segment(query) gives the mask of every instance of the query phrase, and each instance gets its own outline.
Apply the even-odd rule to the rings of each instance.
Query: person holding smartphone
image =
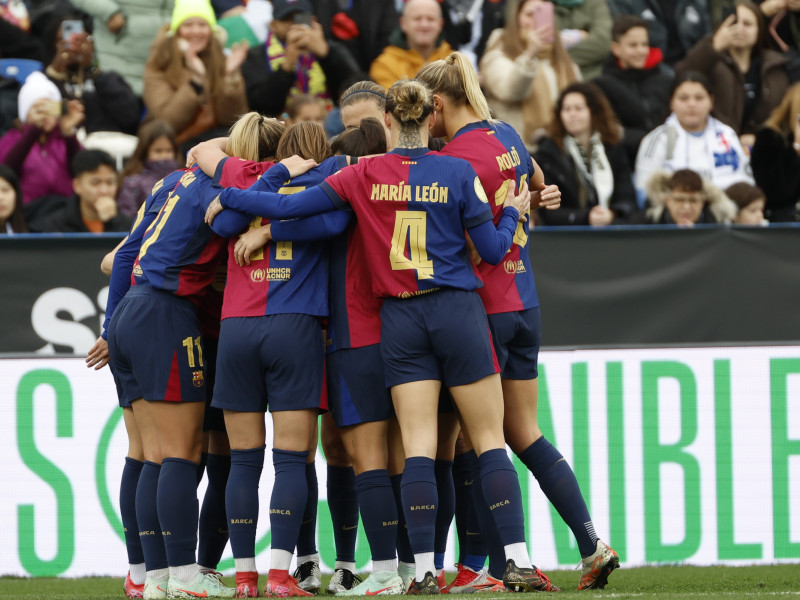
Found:
[[[324,100],[329,110],[333,104],[331,99],[337,95],[345,82],[359,77],[359,68],[353,56],[340,44],[327,40],[322,27],[313,16],[313,9],[309,0],[273,0],[273,16],[265,44],[251,49],[242,67],[250,109],[268,116],[278,117],[283,113],[289,99],[294,96],[304,94]]]
[[[72,196],[70,163],[81,147],[75,136],[76,127],[84,120],[83,104],[74,100],[64,103],[57,87],[42,72],[35,72],[30,75],[21,89],[18,98],[19,124],[0,138],[0,163],[7,165],[19,175],[23,204],[28,204],[38,198],[49,195]]]
[[[57,86],[63,98],[80,101],[84,105],[86,117],[83,126],[88,134],[96,132],[118,132],[135,135],[142,109],[139,100],[121,75],[111,70],[101,70],[97,65],[90,21],[84,22],[78,14],[68,14],[52,19],[44,35],[47,65],[44,73]]]
[[[490,36],[485,53],[480,62],[480,71],[489,105],[495,117],[515,127],[530,151],[535,148],[534,136],[550,122],[555,102],[560,92],[570,84],[581,79],[580,70],[568,54],[555,31],[553,3],[542,0],[522,0],[512,7],[511,17],[504,28],[495,30]]]

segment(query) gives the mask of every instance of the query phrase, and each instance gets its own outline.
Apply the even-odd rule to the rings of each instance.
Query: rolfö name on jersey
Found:
[[[500,170],[510,169],[521,165],[520,156],[513,145],[510,151],[495,157]]]
[[[438,182],[428,186],[411,186],[402,181],[398,185],[388,184],[373,184],[370,200],[387,201],[410,202],[448,203],[449,188],[445,186],[439,186]]]

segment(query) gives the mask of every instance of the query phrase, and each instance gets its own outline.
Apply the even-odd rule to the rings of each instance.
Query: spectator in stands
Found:
[[[557,184],[562,193],[561,207],[555,210],[539,210],[539,217],[543,225],[581,225],[602,226],[625,222],[637,209],[635,190],[632,185],[630,166],[620,140],[619,125],[612,109],[601,90],[591,83],[578,82],[567,87],[562,93],[555,106],[549,137],[542,139],[534,158],[548,178],[549,184]]]
[[[797,220],[798,214],[797,204],[800,199],[800,84],[795,84],[788,90],[779,106],[775,108],[756,135],[751,157],[751,164],[756,184],[764,190],[766,198],[765,215],[770,222],[789,222]]]
[[[81,147],[75,136],[76,128],[84,119],[83,105],[77,101],[62,102],[60,91],[43,73],[33,72],[19,92],[18,103],[19,125],[0,138],[0,162],[8,166],[19,175],[22,192],[22,203],[27,204],[39,197],[53,194],[65,196],[71,193],[69,164]]]
[[[162,26],[169,23],[173,8],[173,0],[71,0],[72,4],[90,15],[94,22],[93,37],[100,68],[106,71],[118,73],[124,78],[136,95],[141,96],[144,90],[143,75],[151,46],[157,33]]]
[[[654,47],[660,48],[664,55],[665,63],[672,66],[682,59],[691,47],[711,31],[711,19],[708,0],[682,0],[678,3],[674,0],[608,0],[612,15],[635,15],[650,22],[650,40]]]
[[[790,84],[786,68],[786,57],[780,53],[766,48],[766,34],[764,22],[757,6],[748,0],[737,0],[735,15],[729,15],[717,28],[712,35],[706,37],[689,50],[685,58],[676,67],[677,72],[696,71],[704,74],[711,83],[710,90],[715,99],[712,115],[732,128],[739,134],[742,145],[748,153],[754,142],[756,129],[780,102]]]
[[[16,58],[34,60],[42,62],[44,53],[43,48],[40,40],[29,33],[27,29],[22,29],[19,25],[4,19],[0,19],[0,58]]]
[[[367,73],[372,63],[390,43],[388,39],[399,23],[398,14],[392,2],[384,0],[311,0],[314,14],[323,28],[327,38],[342,44],[357,61],[361,72]]]
[[[769,223],[764,216],[764,210],[766,201],[764,192],[758,187],[744,182],[740,182],[731,186],[725,190],[725,194],[736,204],[738,211],[733,221],[735,224],[754,226],[763,226]]]
[[[63,98],[80,100],[84,106],[85,116],[84,126],[87,133],[106,131],[134,134],[139,123],[141,111],[140,102],[130,87],[118,73],[99,69],[95,63],[90,21],[83,24],[84,32],[70,34],[69,38],[64,37],[62,24],[66,21],[81,21],[80,15],[73,13],[54,17],[45,34],[47,68],[45,72],[48,77],[58,88]]]
[[[309,121],[316,122],[324,127],[325,122],[327,115],[327,110],[325,102],[321,99],[308,95],[303,94],[295,96],[287,103],[285,118],[287,128],[298,122]]]
[[[60,209],[45,217],[41,227],[42,232],[69,232],[96,233],[129,231],[132,220],[119,212],[116,197],[118,179],[114,159],[103,150],[81,150],[74,158],[71,165],[73,173],[72,184],[74,193]]]
[[[157,182],[179,167],[177,160],[178,147],[174,130],[166,121],[154,120],[142,126],[138,136],[139,141],[131,157],[120,175],[120,184],[117,199],[120,212],[131,218],[135,216],[140,206],[150,193]]]
[[[534,136],[550,123],[555,103],[561,91],[581,78],[580,71],[562,45],[560,39],[549,25],[537,25],[535,18],[536,6],[544,0],[512,0],[509,5],[510,16],[504,28],[494,31],[489,38],[486,51],[480,62],[480,72],[487,99],[494,116],[514,127],[530,150],[534,149]]]
[[[22,196],[19,179],[15,173],[8,166],[0,164],[0,234],[28,233],[29,231],[22,208]]]
[[[640,142],[647,133],[663,122],[669,114],[669,94],[673,79],[672,70],[662,64],[663,55],[660,49],[650,47],[648,34],[649,22],[636,16],[624,15],[616,18],[612,28],[611,54],[604,65],[603,74],[594,80],[595,84],[602,89],[616,113],[624,129],[623,142],[630,164],[634,164]]]
[[[208,0],[177,0],[170,25],[161,29],[154,43],[145,68],[144,101],[151,117],[165,120],[176,130],[178,143],[187,149],[202,140],[227,134],[227,129],[238,116],[247,112],[247,101],[241,67],[247,53],[246,45],[237,46],[226,56],[219,41],[215,36],[216,20]]]
[[[707,78],[700,73],[686,72],[676,78],[670,102],[672,113],[663,124],[643,137],[637,156],[635,168],[635,186],[640,193],[645,193],[650,176],[657,170],[674,171],[685,168],[691,168],[723,190],[739,180],[753,183],[749,160],[734,130],[711,116],[714,101]]]
[[[450,45],[441,38],[444,25],[441,5],[435,0],[407,0],[400,17],[399,28],[392,34],[389,45],[372,63],[369,74],[372,80],[387,89],[399,79],[412,78],[422,66],[436,60],[443,59],[453,51]]]
[[[648,183],[648,207],[644,214],[637,216],[636,222],[640,224],[673,224],[683,227],[692,227],[697,224],[721,223],[730,224],[738,212],[737,206],[715,185],[691,169],[680,169],[672,173],[665,171],[658,171],[653,174]]]
[[[800,50],[800,0],[758,0],[759,10],[767,22],[770,33],[768,42],[771,47],[785,53],[791,49]],[[793,82],[798,76],[796,69],[800,68],[795,58],[794,64]]]
[[[476,67],[485,50],[489,36],[494,30],[502,28],[505,24],[506,0],[442,0],[442,11],[445,22],[444,27],[444,37],[453,49],[460,51],[467,55]]]
[[[312,8],[309,0],[273,0],[273,17],[265,45],[251,48],[242,69],[246,83],[247,97],[251,110],[273,117],[279,117],[285,110],[286,104],[293,95],[305,94],[324,99],[329,108],[344,82],[358,73],[358,66],[354,59],[344,47],[334,42],[326,40],[322,26],[312,18]]]
[[[555,7],[555,21],[562,43],[580,69],[584,79],[590,79],[600,74],[605,60],[608,54],[611,40],[611,27],[612,23],[607,0],[553,0]]]

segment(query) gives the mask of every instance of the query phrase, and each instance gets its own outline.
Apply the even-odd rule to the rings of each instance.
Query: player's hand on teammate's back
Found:
[[[290,178],[294,178],[305,173],[319,164],[313,159],[305,159],[297,155],[293,155],[280,161],[280,163],[289,170]]]
[[[218,194],[214,199],[209,205],[206,212],[204,220],[206,224],[210,226],[213,222],[215,218],[223,209]]]
[[[108,344],[106,340],[101,337],[100,336],[90,350],[85,361],[88,368],[93,368],[97,370],[101,369],[109,363],[109,357]]]
[[[519,212],[519,220],[524,223],[527,219],[526,214],[529,211],[531,194],[527,184],[521,187],[518,193],[516,193],[516,181],[512,180],[508,194],[504,203],[504,208],[511,206]]]
[[[192,147],[187,154],[186,163],[186,168],[189,168],[199,161],[198,156],[207,151],[220,151],[225,152],[227,147],[228,137],[218,137],[200,143]]]
[[[251,255],[262,248],[271,241],[271,223],[263,226],[249,230],[239,236],[234,248],[234,258],[239,266],[249,265]]]
[[[547,185],[542,182],[538,190],[531,191],[531,201],[530,208],[534,209],[542,207],[551,210],[559,209],[561,202],[561,192],[557,185]]]

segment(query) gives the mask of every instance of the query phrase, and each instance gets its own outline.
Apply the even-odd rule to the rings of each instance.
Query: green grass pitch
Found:
[[[800,597],[800,563],[766,566],[718,567],[664,566],[617,570],[613,573],[605,590],[579,592],[575,590],[580,574],[578,570],[549,572],[553,582],[565,591],[565,595],[585,597],[646,600],[650,598],[669,599],[698,599],[707,600],[777,596],[784,597]],[[105,578],[58,579],[54,578],[36,579],[0,577],[0,600],[117,600],[122,598],[122,579]],[[507,595],[480,594],[481,600],[493,600]],[[263,587],[266,578],[262,575],[260,582]],[[231,585],[233,578],[224,578]],[[449,582],[455,574],[449,574]],[[329,577],[324,577],[325,585]]]

